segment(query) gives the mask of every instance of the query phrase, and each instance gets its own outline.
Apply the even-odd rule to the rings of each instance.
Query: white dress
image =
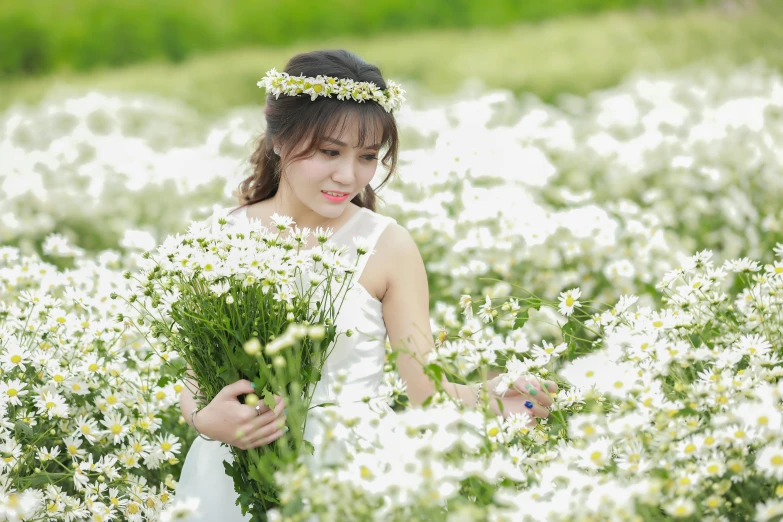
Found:
[[[329,422],[328,418],[323,416],[327,410],[339,409],[340,415],[363,419],[395,412],[379,394],[379,388],[383,381],[383,369],[385,362],[386,329],[382,314],[382,304],[358,283],[370,255],[362,255],[352,281],[353,287],[347,292],[336,321],[338,332],[352,328],[355,333],[350,337],[341,334],[325,363],[321,379],[315,387],[311,406],[326,402],[336,402],[337,406],[311,409],[303,437],[315,446],[313,466],[317,466],[319,462],[341,461],[344,446],[331,444],[326,452],[318,451]],[[228,446],[218,441],[207,441],[197,436],[187,454],[174,498],[198,497],[200,501],[198,510],[201,516],[196,519],[202,522],[244,522],[250,520],[250,513],[244,516],[236,502],[237,497],[232,480],[224,471],[223,460],[234,462]],[[374,248],[385,227],[396,220],[361,207],[351,218],[333,234],[328,243],[350,247],[346,255],[353,265],[357,257],[352,239],[361,235],[369,241],[370,248]],[[246,207],[228,216],[233,207],[219,210],[212,217],[213,231],[218,229],[217,217],[226,217],[229,227],[236,217],[246,213]],[[339,372],[346,376],[337,393],[335,389]],[[358,432],[368,428],[369,424],[363,421]]]

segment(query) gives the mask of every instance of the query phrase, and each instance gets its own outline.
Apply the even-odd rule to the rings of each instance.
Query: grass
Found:
[[[591,16],[567,17],[535,24],[524,24],[502,29],[472,29],[425,31],[409,34],[381,34],[371,38],[343,38],[306,42],[279,49],[248,48],[195,57],[178,65],[156,62],[80,74],[60,73],[33,79],[8,80],[0,84],[0,110],[16,102],[36,103],[55,87],[62,93],[78,93],[93,89],[120,92],[150,92],[179,99],[206,113],[217,113],[238,105],[263,103],[263,92],[254,85],[270,67],[282,68],[289,57],[296,53],[319,48],[345,48],[380,66],[385,76],[401,82],[415,83],[437,94],[454,93],[468,76],[480,78],[489,86],[509,89],[517,93],[530,92],[548,101],[563,93],[583,95],[593,90],[613,86],[630,73],[638,71],[657,71],[680,67],[698,61],[712,62],[722,66],[745,63],[761,58],[771,67],[783,70],[783,7],[774,1],[730,8],[704,7],[669,13],[612,12]]]

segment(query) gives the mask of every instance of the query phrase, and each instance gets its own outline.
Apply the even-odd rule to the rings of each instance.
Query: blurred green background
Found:
[[[582,94],[616,84],[629,72],[672,69],[701,59],[736,65],[760,58],[773,67],[783,68],[783,2],[776,0],[448,0],[377,0],[370,2],[355,0],[245,0],[5,0],[0,3],[0,110],[17,101],[37,102],[54,85],[127,91],[149,91],[179,98],[208,113],[243,104],[258,104],[263,98],[255,83],[271,66],[281,68],[294,52],[342,46],[379,65],[387,77],[416,81],[436,93],[454,92],[467,77],[479,78],[489,86],[536,94],[548,101],[562,93]]]
[[[645,6],[659,9],[671,4],[665,0],[497,0],[480,2],[473,0],[374,0],[370,2],[358,0],[255,0],[6,0],[0,4],[0,73],[6,75],[36,74],[64,68],[87,70],[103,65],[118,66],[158,58],[179,62],[196,52],[230,48],[245,45],[279,46],[304,39],[310,40],[345,35],[369,36],[383,31],[405,31],[426,28],[462,28],[478,26],[505,26],[515,21],[535,21],[558,16],[617,8]],[[698,4],[704,1],[692,0],[676,4]]]

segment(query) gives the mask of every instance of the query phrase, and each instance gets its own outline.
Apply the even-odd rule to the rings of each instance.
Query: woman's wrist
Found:
[[[212,441],[216,439],[209,438],[202,434],[200,430],[196,427],[195,421],[195,417],[198,412],[204,408],[201,408],[197,406],[192,410],[191,415],[191,424],[192,426],[198,434],[198,436],[208,441]]]

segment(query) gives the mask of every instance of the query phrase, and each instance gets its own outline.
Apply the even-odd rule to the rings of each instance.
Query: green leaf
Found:
[[[434,375],[436,382],[440,383],[442,380],[443,370],[441,366],[435,363],[431,363],[426,366],[426,369]]]
[[[274,395],[272,392],[267,389],[265,389],[263,393],[263,401],[266,406],[271,410],[275,409],[276,404],[275,400]]]
[[[522,328],[526,323],[529,319],[529,315],[528,310],[530,309],[525,309],[525,310],[518,312],[515,320],[514,327],[516,329]]]
[[[314,455],[314,448],[313,444],[306,440],[302,440],[303,447],[304,451],[305,451],[311,455]]]
[[[27,423],[21,420],[17,420],[14,425],[16,433],[20,432],[29,437],[33,437],[33,430],[31,426]]]

